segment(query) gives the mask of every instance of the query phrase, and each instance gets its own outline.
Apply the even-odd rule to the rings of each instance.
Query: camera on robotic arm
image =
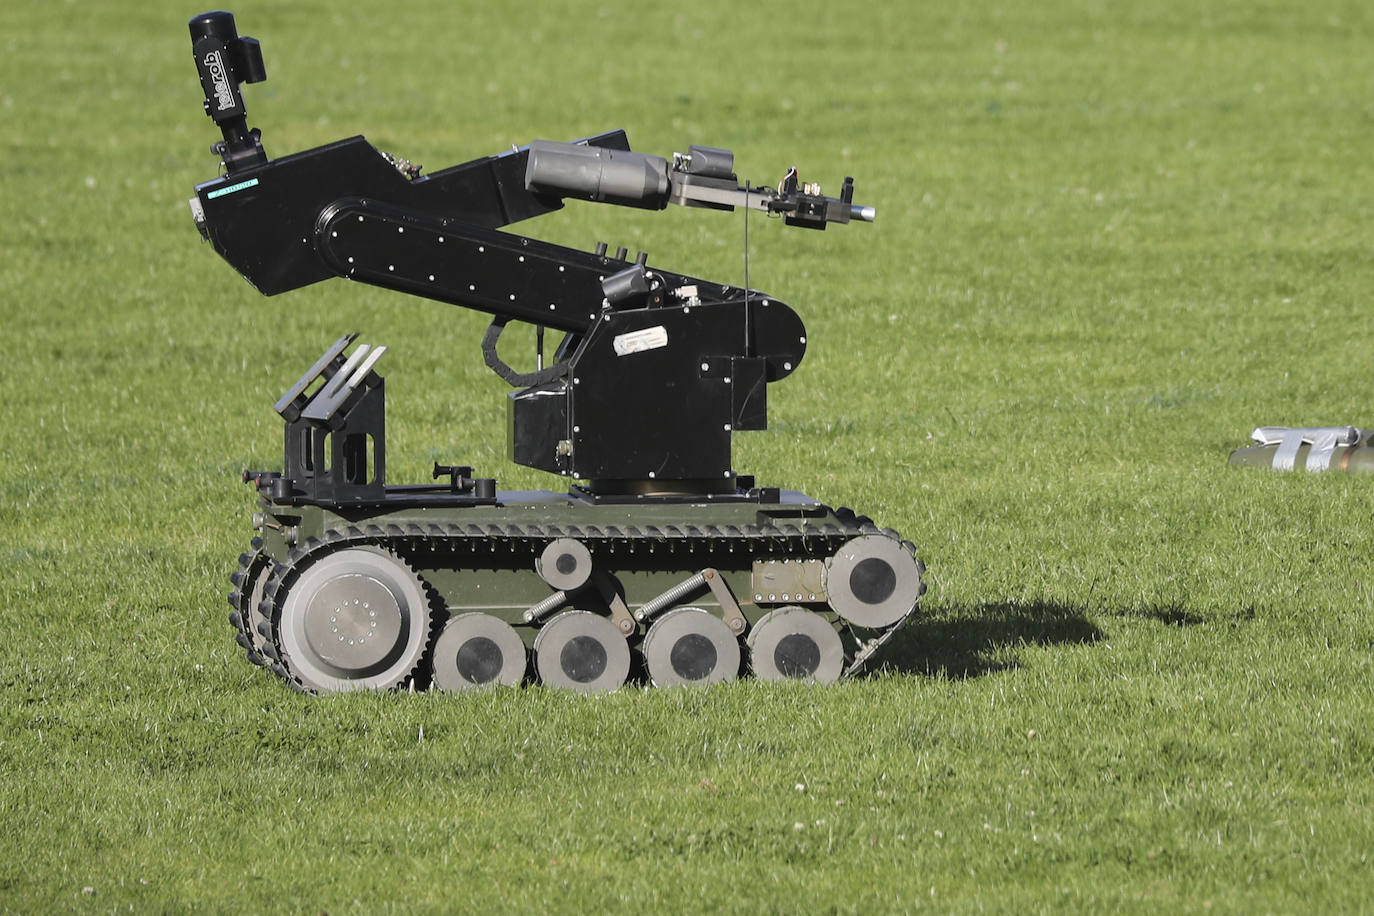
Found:
[[[192,19],[189,24],[195,58],[205,98],[204,110],[222,130],[223,140],[212,145],[211,152],[221,157],[227,173],[267,163],[267,157],[261,143],[259,130],[247,126],[245,104],[239,88],[240,84],[260,82],[267,78],[259,41],[238,34],[233,14],[225,11],[211,11]]]

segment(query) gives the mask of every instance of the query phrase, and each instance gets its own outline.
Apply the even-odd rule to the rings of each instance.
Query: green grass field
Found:
[[[184,200],[216,170],[184,23],[199,7],[57,0],[0,7],[0,302],[5,348],[0,386],[0,911],[775,911],[1367,911],[1374,884],[1374,585],[1369,479],[1232,471],[1224,461],[1256,425],[1374,424],[1369,330],[1374,210],[1374,8],[1356,0],[839,4],[550,4],[247,2],[235,8],[241,30],[262,40],[270,80],[247,89],[250,118],[274,157],[356,133],[433,170],[537,138],[566,139],[624,126],[638,150],[666,154],[694,142],[734,148],[740,178],[772,182],[792,163],[833,193],[846,173],[879,220],[814,234],[751,221],[750,283],[792,304],[807,321],[811,353],[799,374],[772,390],[771,430],[737,437],[738,469],[870,514],[918,542],[932,582],[922,613],[875,677],[826,689],[743,682],[699,692],[625,690],[596,700],[534,688],[483,695],[296,696],[244,660],[230,638],[226,577],[252,533],[240,469],[280,464],[280,427],[270,405],[326,344],[350,329],[388,346],[391,479],[422,480],[433,460],[472,464],[511,487],[559,484],[504,460],[504,385],[480,364],[481,315],[339,281],[262,299],[198,239]],[[603,238],[687,274],[743,282],[742,218],[708,211],[646,212],[579,204],[518,230],[584,248]]]

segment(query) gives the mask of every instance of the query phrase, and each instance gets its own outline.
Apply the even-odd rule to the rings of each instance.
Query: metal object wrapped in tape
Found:
[[[1302,467],[1309,472],[1332,470],[1357,471],[1374,471],[1374,448],[1368,448],[1371,431],[1349,426],[1327,427],[1294,427],[1267,426],[1256,428],[1251,435],[1255,447],[1235,450],[1230,457],[1230,463],[1238,466],[1263,467],[1281,471],[1294,471],[1303,457]]]

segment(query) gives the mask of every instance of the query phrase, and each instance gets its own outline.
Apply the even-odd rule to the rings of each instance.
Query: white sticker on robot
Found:
[[[666,347],[668,343],[668,336],[665,326],[656,326],[636,331],[627,333],[616,336],[613,341],[613,345],[616,355],[621,356]]]

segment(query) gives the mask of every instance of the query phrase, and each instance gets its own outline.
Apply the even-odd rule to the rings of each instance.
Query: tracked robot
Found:
[[[512,461],[569,479],[566,491],[507,491],[468,466],[435,464],[432,483],[387,483],[384,382],[376,367],[385,350],[343,335],[274,405],[284,424],[283,469],[243,473],[257,496],[252,545],[231,577],[230,619],[247,657],[299,690],[320,693],[405,686],[457,690],[535,682],[582,692],[608,691],[630,681],[665,686],[713,684],[743,676],[830,682],[859,673],[918,610],[925,571],[912,543],[861,515],[739,474],[730,461],[733,433],[766,428],[768,387],[795,372],[808,347],[804,324],[792,308],[765,293],[678,274],[602,245],[583,252],[505,230],[579,200],[656,210],[675,205],[760,212],[802,229],[874,220],[874,209],[854,203],[851,178],[834,199],[790,172],[776,188],[740,185],[728,150],[699,146],[668,158],[633,152],[619,129],[570,143],[542,141],[429,174],[357,136],[273,160],[247,122],[241,85],[266,79],[260,44],[237,33],[233,14],[216,10],[189,21],[207,113],[223,134],[213,148],[223,174],[198,186],[189,206],[202,237],[262,294],[276,295],[339,276],[493,315],[480,347],[487,365],[509,383],[508,442]],[[538,327],[539,352],[534,371],[515,371],[497,352],[501,331],[512,320]],[[545,365],[543,330],[563,335]]]

